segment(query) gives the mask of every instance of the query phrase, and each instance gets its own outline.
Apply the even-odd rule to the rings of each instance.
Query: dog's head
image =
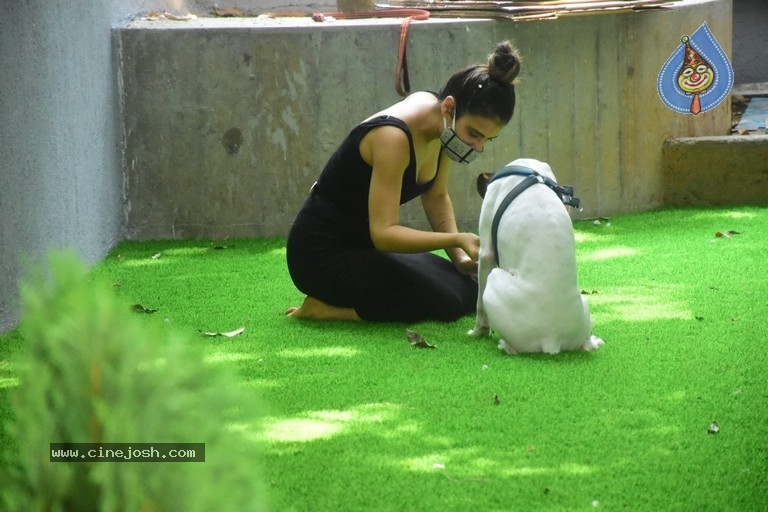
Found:
[[[476,185],[477,191],[481,198],[484,198],[488,185],[490,181],[493,176],[493,173],[482,173],[477,176]]]
[[[550,166],[545,162],[528,158],[520,158],[510,162],[506,166],[517,165],[527,167],[536,172],[556,182],[556,178]],[[495,173],[482,173],[478,175],[476,182],[476,187],[479,195],[484,199],[488,185]]]
[[[580,210],[580,200],[573,196],[573,188],[571,187],[557,185],[557,180],[554,173],[548,163],[533,159],[521,158],[508,163],[507,166],[517,165],[528,168],[549,180],[548,184],[552,190],[556,192],[566,206],[566,208],[572,206]],[[479,195],[484,199],[490,182],[493,178],[495,173],[482,173],[478,175],[476,182],[476,187]]]

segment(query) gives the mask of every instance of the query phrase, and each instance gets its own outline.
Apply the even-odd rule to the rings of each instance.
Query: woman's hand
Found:
[[[459,272],[470,277],[477,282],[478,270],[478,263],[467,257],[465,258],[454,262],[454,265]]]
[[[479,257],[480,243],[480,237],[473,233],[458,233],[458,247],[463,250],[463,251],[475,265]],[[456,260],[454,263],[457,264]]]
[[[469,276],[476,281],[478,272],[478,265],[477,261],[479,252],[480,240],[478,236],[471,233],[458,233],[458,238],[459,246],[452,250],[447,251],[456,269],[461,273]]]

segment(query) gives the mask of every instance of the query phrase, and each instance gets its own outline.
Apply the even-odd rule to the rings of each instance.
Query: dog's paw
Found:
[[[601,338],[592,335],[582,346],[582,350],[587,351],[592,351],[597,349],[605,344]]]
[[[485,337],[489,335],[490,335],[490,327],[484,327],[474,326],[476,327],[472,329],[467,332],[468,336],[479,337]]]
[[[510,345],[509,345],[502,339],[501,339],[498,344],[498,349],[503,350],[508,354],[513,355],[517,355],[519,352]]]
[[[541,352],[552,355],[559,354],[562,349],[560,343],[553,341],[547,341],[542,342],[541,347]]]

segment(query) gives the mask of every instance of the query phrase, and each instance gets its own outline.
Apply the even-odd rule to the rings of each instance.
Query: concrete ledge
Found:
[[[662,153],[662,162],[665,206],[707,206],[756,204],[761,205],[768,204],[768,135],[750,135],[744,136],[704,137],[671,139],[664,143]]]

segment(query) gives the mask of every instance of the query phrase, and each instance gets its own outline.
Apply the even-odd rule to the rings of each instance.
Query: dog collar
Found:
[[[532,169],[524,166],[516,165],[509,165],[495,172],[490,180],[489,180],[488,184],[499,179],[514,175],[521,176],[526,176],[538,175],[538,173]]]
[[[575,208],[581,211],[580,199],[574,196],[574,189],[570,186],[563,186],[558,184],[553,180],[541,175],[531,168],[519,165],[508,165],[494,173],[488,184],[490,184],[495,181],[512,175],[528,177],[536,177],[536,180],[529,182],[515,194],[515,190],[527,181],[522,182],[507,195],[512,197],[509,202],[522,192],[526,188],[538,182],[546,185],[558,195],[564,204]]]

